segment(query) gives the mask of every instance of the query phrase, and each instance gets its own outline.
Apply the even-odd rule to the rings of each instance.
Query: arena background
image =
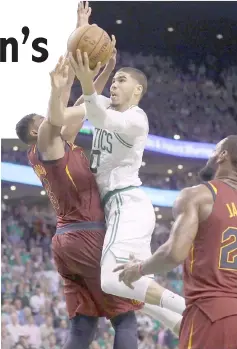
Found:
[[[132,66],[145,71],[149,81],[148,92],[141,104],[149,116],[150,126],[150,134],[140,173],[145,188],[152,199],[157,218],[157,225],[153,235],[151,247],[153,251],[167,239],[172,222],[172,204],[179,190],[185,187],[199,183],[197,175],[200,168],[204,165],[216,142],[230,134],[237,134],[237,4],[233,2],[106,2],[96,1],[92,3],[93,10],[92,21],[116,36],[118,51],[117,67]],[[68,326],[62,290],[62,285],[51,259],[50,242],[55,227],[55,216],[44,192],[32,170],[27,166],[26,147],[16,139],[3,139],[2,144],[2,166],[1,170],[2,186],[2,282],[2,349],[18,348],[56,349],[61,347],[67,335]],[[138,313],[139,333],[139,349],[151,349],[178,348],[178,341],[158,323]],[[113,332],[108,322],[102,319],[96,339],[91,348],[112,348]],[[166,287],[182,295],[182,266],[165,277],[157,276],[157,280]],[[88,155],[90,151],[91,138],[91,127],[87,122],[78,137],[76,143],[85,148]],[[81,93],[79,83],[75,81],[72,91],[69,104],[72,105]],[[108,96],[108,88],[104,92]]]

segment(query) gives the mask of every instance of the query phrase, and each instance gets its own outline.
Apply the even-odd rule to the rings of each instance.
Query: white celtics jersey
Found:
[[[147,117],[144,111],[140,107],[134,106],[123,113],[116,114],[116,126],[111,118],[109,124],[106,120],[106,124],[101,124],[102,126],[106,125],[109,127],[103,128],[99,128],[100,125],[99,120],[94,130],[92,148],[90,162],[91,171],[94,173],[100,192],[101,197],[103,198],[107,192],[128,187],[129,186],[137,186],[141,185],[141,181],[139,177],[139,170],[141,166],[143,154],[149,130]],[[118,122],[127,122],[128,118],[135,120],[139,123],[139,132],[135,133],[134,132],[135,127],[122,127]],[[113,113],[114,111],[110,110],[110,99],[102,96],[97,96],[104,108]],[[127,119],[124,119],[124,114]],[[89,120],[91,118],[87,115]],[[119,119],[121,114],[121,121]]]

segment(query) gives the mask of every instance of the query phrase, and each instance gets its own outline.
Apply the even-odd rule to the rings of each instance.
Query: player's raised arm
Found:
[[[64,155],[64,143],[61,136],[61,131],[64,114],[65,107],[64,100],[65,89],[67,85],[68,77],[68,73],[69,67],[68,62],[66,58],[60,57],[59,61],[54,70],[50,73],[51,83],[51,93],[48,105],[47,117],[42,123],[39,128],[38,132],[37,147],[41,155],[43,160],[56,160],[62,158]]]
[[[81,96],[76,102],[74,106],[72,107],[65,108],[63,120],[62,119],[63,125],[67,125],[69,126],[73,124],[75,124],[81,121],[84,121],[85,113],[85,108],[82,104],[84,100],[84,96]],[[111,65],[107,65],[100,75],[99,75],[94,83],[94,88],[97,93],[100,94],[103,90],[113,70],[112,63]]]
[[[64,116],[64,125],[62,129],[62,135],[64,139],[68,141],[73,142],[78,132],[83,124],[85,113],[85,107],[80,105],[84,102],[83,94],[78,99],[73,107],[69,107],[65,109]],[[115,39],[113,43],[114,47],[111,58],[95,81],[94,84],[95,91],[99,94],[101,94],[109,78],[115,67],[116,63],[116,59],[117,51],[115,47]],[[89,17],[91,13],[91,9],[88,4],[87,1],[84,6],[82,2],[78,5],[78,26],[82,26],[89,23]],[[69,80],[68,84],[69,88],[65,94],[69,96],[68,91],[70,92],[73,81],[71,80],[70,76],[73,76],[73,80],[74,79],[75,74],[73,69],[70,64],[69,73]],[[67,96],[64,98],[68,101]]]
[[[77,17],[76,28],[82,27],[89,24],[89,19],[92,11],[88,1],[85,2],[81,1],[78,4],[77,13]],[[67,84],[65,88],[65,92],[63,98],[64,104],[67,105],[69,100],[72,86],[75,78],[75,74],[72,68],[70,66],[69,68],[68,79]],[[68,52],[65,53],[65,59],[68,55]]]
[[[76,109],[71,108],[65,109],[64,118],[64,125],[61,130],[61,134],[64,140],[73,143],[77,135],[83,124],[84,118],[84,110],[80,107]],[[82,27],[89,24],[89,20],[92,10],[87,0],[86,2],[80,1],[78,5],[77,12],[77,21],[76,28]],[[75,78],[75,74],[71,66],[69,66],[69,73],[67,85],[65,91],[63,98],[64,105],[67,106],[70,96],[72,86]],[[79,106],[83,101],[83,97],[79,97],[77,105]]]
[[[83,92],[86,111],[88,119],[95,127],[107,129],[113,132],[124,133],[134,136],[144,134],[144,129],[146,133],[148,127],[146,114],[141,110],[137,108],[131,108],[126,110],[122,112],[114,110],[107,109],[98,97],[94,86],[92,77],[94,72],[89,67],[89,61],[87,53],[81,54],[80,50],[77,50],[77,63],[73,57],[71,53],[70,57],[70,61],[79,80],[80,80]]]

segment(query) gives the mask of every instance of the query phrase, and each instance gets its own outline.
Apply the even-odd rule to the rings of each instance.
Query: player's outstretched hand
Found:
[[[122,280],[125,284],[127,286],[132,289],[134,289],[133,285],[132,285],[135,281],[139,280],[142,276],[142,275],[140,271],[141,261],[137,260],[133,255],[130,255],[130,262],[127,263],[119,266],[112,271],[114,272],[121,271],[121,273],[119,275],[119,279],[120,283]]]
[[[61,56],[59,59],[57,64],[54,70],[50,73],[51,83],[52,88],[58,91],[58,92],[62,92],[65,88],[66,87],[68,82],[69,66],[69,61],[67,57],[65,57]]]
[[[76,28],[81,27],[89,24],[89,19],[91,15],[92,10],[90,6],[89,8],[89,3],[88,1],[82,2],[84,1],[80,1],[78,4],[77,13],[77,23]]]
[[[112,45],[113,49],[112,50],[112,54],[110,59],[106,65],[105,69],[111,71],[111,73],[114,69],[116,64],[117,53],[117,50],[115,46],[116,46],[116,39],[114,35],[112,35]]]
[[[94,79],[94,78],[99,72],[101,67],[101,63],[99,62],[94,69],[90,69],[89,64],[89,60],[88,55],[86,52],[82,53],[79,49],[76,51],[77,57],[77,62],[74,58],[71,52],[69,54],[70,65],[71,65],[77,78],[82,82],[86,82]]]

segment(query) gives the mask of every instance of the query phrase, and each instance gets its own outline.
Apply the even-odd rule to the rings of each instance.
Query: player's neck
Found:
[[[221,180],[225,182],[230,183],[236,187],[237,189],[237,171],[234,171],[233,168],[230,168],[226,167],[228,168],[223,168],[218,170],[215,176],[215,179]]]
[[[133,103],[133,101],[131,102],[132,101],[128,102],[122,105],[113,106],[113,109],[117,111],[123,112],[129,109],[134,106],[136,106],[139,104],[137,103]]]

